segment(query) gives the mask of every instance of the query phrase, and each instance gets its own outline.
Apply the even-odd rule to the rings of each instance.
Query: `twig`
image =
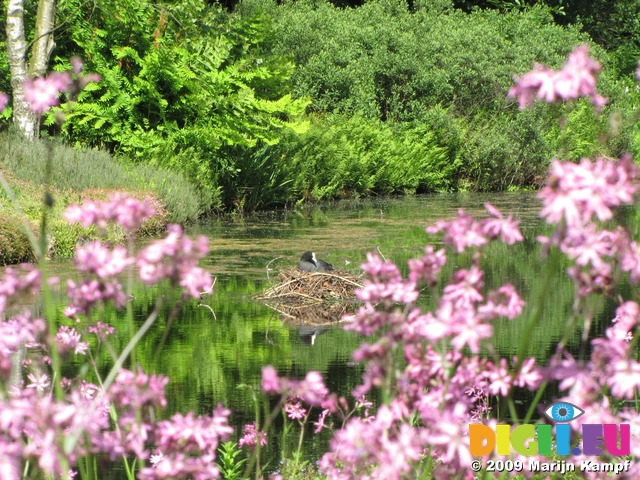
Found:
[[[268,281],[271,285],[271,280],[269,274],[269,267],[271,263],[278,259],[283,258],[282,256],[278,257],[277,257],[269,261],[265,267],[267,275]]]
[[[208,305],[204,304],[198,304],[199,307],[204,307],[208,308],[211,312],[215,320],[217,320],[216,314],[215,313],[212,307]]]
[[[200,292],[200,297],[202,298],[203,295],[207,294],[211,294],[213,291],[214,286],[217,281],[217,277],[214,277],[213,281],[210,287],[206,290],[202,292]]]

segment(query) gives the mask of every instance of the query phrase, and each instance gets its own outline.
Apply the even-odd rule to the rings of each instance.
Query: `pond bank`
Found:
[[[5,170],[0,169],[0,175],[4,184],[0,192],[1,201],[0,206],[0,266],[36,261],[36,255],[27,231],[32,233],[32,238],[38,238],[46,193],[46,186],[19,180]],[[141,200],[145,199],[152,204],[156,214],[144,223],[137,234],[139,238],[156,236],[164,230],[168,222],[169,215],[166,208],[151,190],[125,190],[102,188],[95,188],[82,190],[62,189],[49,187],[49,191],[51,207],[47,216],[47,232],[48,256],[55,258],[70,258],[74,253],[79,240],[96,237],[95,227],[85,228],[77,224],[72,224],[63,219],[61,214],[70,205],[79,204],[85,201],[99,201],[108,199],[111,195],[121,193]],[[103,238],[106,242],[121,243],[124,239],[124,232],[117,229],[110,229]]]

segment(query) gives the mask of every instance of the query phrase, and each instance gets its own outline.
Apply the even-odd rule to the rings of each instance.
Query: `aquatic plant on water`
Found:
[[[348,400],[330,393],[318,372],[308,372],[303,380],[281,379],[274,367],[264,366],[260,388],[251,389],[257,405],[255,422],[246,426],[237,444],[225,443],[235,434],[228,424],[230,412],[220,405],[208,415],[177,413],[167,420],[157,420],[159,411],[166,406],[167,377],[146,374],[136,366],[135,345],[158,317],[163,297],[140,327],[133,323],[130,290],[134,272],[144,284],[168,283],[182,292],[173,298],[172,316],[185,298],[198,296],[212,284],[210,274],[197,265],[208,251],[206,238],[189,239],[178,226],[169,227],[168,236],[135,253],[132,241],[137,226],[152,213],[146,202],[119,197],[68,208],[66,219],[101,228],[117,222],[128,233],[128,247],[108,247],[97,240],[77,249],[76,267],[84,279],[67,282],[69,301],[63,313],[72,321],[60,324],[59,307],[53,302],[44,249],[40,249],[40,265],[7,269],[0,283],[0,373],[3,379],[0,400],[0,472],[3,479],[47,478],[100,478],[96,462],[122,462],[127,478],[162,479],[258,478],[264,475],[262,452],[278,414],[285,418],[285,428],[299,427],[301,444],[305,424],[315,419],[315,432],[332,427],[333,437],[317,468],[329,479],[487,478],[508,473],[483,470],[491,461],[510,458],[492,452],[472,458],[468,425],[482,423],[494,429],[499,420],[491,417],[490,400],[495,397],[509,409],[511,424],[534,422],[538,402],[549,385],[556,384],[561,394],[557,400],[578,406],[585,413],[570,424],[577,435],[588,424],[629,424],[631,439],[625,458],[640,458],[640,418],[636,406],[640,375],[636,344],[640,310],[634,291],[615,290],[623,280],[635,285],[640,281],[640,247],[623,227],[609,228],[617,207],[632,203],[640,187],[640,172],[628,155],[619,160],[584,159],[578,164],[553,162],[548,182],[539,195],[543,205],[541,215],[556,228],[550,236],[537,239],[544,245],[548,273],[540,297],[527,299],[532,305],[517,356],[501,359],[491,346],[495,319],[522,316],[525,302],[509,282],[491,291],[485,287],[482,259],[490,242],[514,244],[523,240],[516,220],[487,204],[488,217],[478,220],[460,211],[455,219],[440,221],[426,231],[442,235],[445,248],[426,247],[424,256],[409,261],[409,275],[403,278],[397,265],[371,253],[362,266],[368,279],[356,295],[364,303],[357,313],[346,318],[347,328],[376,340],[362,345],[353,356],[366,367],[362,383]],[[547,366],[537,365],[526,343],[551,289],[551,273],[558,269],[563,256],[571,265],[566,271],[575,283],[575,299],[566,332],[577,322],[583,322],[583,358],[571,356],[565,348],[566,337],[558,342]],[[588,57],[586,47],[578,47],[560,72],[540,67],[520,78],[511,92],[524,108],[535,98],[552,101],[589,97],[599,109],[606,103],[594,90],[600,65]],[[100,305],[109,302],[121,308],[129,320],[129,341],[120,353],[108,341],[115,330],[100,319]],[[605,335],[588,341],[592,320],[604,298],[619,304]],[[57,79],[52,89],[33,82],[44,96],[32,105],[39,113],[70,85]],[[305,465],[299,450],[285,455],[287,468],[271,478],[302,476]],[[20,309],[21,296],[41,293],[45,306],[43,319]],[[519,417],[513,397],[519,388],[536,392],[526,415]],[[443,265],[462,253],[470,260],[446,281],[440,278]],[[62,365],[74,357],[87,359],[76,378],[64,378]],[[550,462],[546,455],[516,450],[510,459],[515,462]],[[98,349],[110,351],[113,365],[105,376],[95,364]],[[437,306],[428,313],[415,306],[419,296],[429,294]],[[640,463],[628,462],[619,478],[638,478]],[[36,347],[42,354],[18,365],[23,351]],[[586,470],[578,473],[583,478],[607,478],[608,472]],[[261,402],[274,395],[273,408],[262,415]],[[620,458],[603,451],[598,462],[620,462]],[[366,398],[379,389],[381,401],[377,407]],[[16,366],[30,370],[25,377],[10,374]],[[594,459],[576,452],[573,461]],[[536,473],[524,468],[520,474],[528,478]],[[248,451],[248,459],[238,453],[239,447]]]

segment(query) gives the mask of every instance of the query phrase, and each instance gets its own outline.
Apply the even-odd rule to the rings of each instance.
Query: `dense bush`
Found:
[[[286,154],[295,174],[293,189],[304,198],[321,199],[372,194],[386,194],[443,191],[454,188],[459,163],[455,155],[451,156],[446,147],[439,145],[436,136],[425,124],[417,123],[392,124],[355,115],[350,117],[335,115],[313,125],[308,132],[302,135]]]
[[[552,143],[545,134],[550,127],[547,123],[545,114],[542,107],[505,116],[477,115],[463,122],[465,142],[462,147],[464,182],[462,186],[469,190],[479,190],[502,191],[525,186],[541,186],[548,169],[549,161],[553,155]]]
[[[98,146],[130,158],[137,167],[129,168],[162,198],[175,221],[183,221],[211,208],[250,210],[284,204],[298,198],[315,199],[359,195],[457,189],[499,190],[538,186],[553,156],[573,160],[592,155],[618,156],[626,150],[640,151],[633,114],[635,104],[624,91],[625,82],[603,71],[599,87],[612,103],[599,118],[587,103],[569,107],[542,105],[524,113],[505,95],[515,75],[529,70],[535,61],[557,69],[574,45],[591,41],[578,25],[559,26],[556,5],[525,7],[526,2],[488,2],[505,6],[502,10],[471,10],[472,2],[455,2],[463,11],[447,0],[430,1],[372,0],[356,8],[337,8],[336,2],[309,0],[279,3],[274,0],[244,0],[233,15],[202,0],[151,3],[120,0],[92,5],[74,0],[59,5],[59,16],[67,20],[56,34],[55,69],[68,68],[69,56],[76,53],[86,59],[85,70],[99,73],[103,81],[86,86],[72,108],[70,102],[47,116],[45,130],[58,134],[60,115],[64,112],[63,136],[79,144]],[[606,66],[619,61],[595,45],[590,50]],[[169,177],[157,167],[179,172],[198,187],[195,194],[182,177]],[[304,111],[314,126],[305,133]],[[559,112],[565,116],[559,127],[552,121]],[[602,133],[614,124],[613,133]]]
[[[229,209],[250,210],[281,205],[298,199],[321,200],[379,194],[396,194],[453,190],[457,188],[461,147],[458,129],[444,110],[434,109],[431,115],[426,115],[421,122],[391,123],[356,115],[350,116],[333,114],[314,117],[307,132],[300,134],[290,133],[274,146],[263,143],[255,149],[223,149],[217,153],[227,155],[220,163],[227,162],[233,166],[234,175],[228,175],[221,184],[224,204]]]
[[[401,1],[372,1],[354,9],[341,9],[326,1],[287,2],[280,5],[271,0],[244,0],[239,9],[242,15],[252,16],[260,12],[271,17],[278,42],[274,43],[273,55],[292,55],[298,65],[292,79],[295,95],[312,97],[311,111],[338,112],[396,123],[421,123],[438,138],[438,144],[447,148],[449,161],[459,165],[457,171],[461,178],[458,187],[475,190],[500,190],[539,185],[553,156],[572,159],[595,154],[618,155],[628,147],[628,136],[623,127],[616,137],[602,144],[603,128],[617,120],[608,109],[604,116],[596,117],[590,105],[579,105],[563,113],[561,106],[539,105],[534,111],[520,112],[505,93],[513,81],[513,74],[529,70],[535,61],[557,69],[573,46],[590,40],[576,26],[562,27],[556,24],[550,12],[541,7],[503,13],[493,10],[468,13],[453,9],[448,2],[416,2],[413,12]],[[605,72],[600,81],[603,94],[610,98],[615,107],[623,92],[621,83]],[[316,196],[335,192],[332,173],[315,169]],[[374,187],[361,178],[361,185],[350,186],[350,191],[365,191]],[[591,48],[605,65],[609,59],[601,49]],[[560,112],[566,118],[560,127],[554,122]],[[334,145],[336,159],[342,155],[339,145]],[[367,147],[360,155],[376,154]],[[308,133],[307,140],[318,142]],[[412,160],[419,165],[420,157]]]
[[[554,15],[555,21],[561,25],[571,24],[578,26],[590,35],[592,39],[611,53],[612,65],[620,74],[630,74],[635,70],[640,51],[640,25],[637,20],[640,13],[640,0],[574,0],[569,2],[561,0],[454,0],[453,5],[469,13],[477,8],[494,8],[502,11],[526,9],[532,5],[546,5]]]
[[[22,228],[23,224],[19,217],[9,214],[0,208],[0,266],[34,261],[35,257],[29,240]]]
[[[239,10],[249,15],[264,11],[271,15],[278,42],[274,44],[273,55],[293,55],[297,66],[292,78],[294,93],[313,97],[313,110],[360,112],[365,116],[383,119],[410,120],[435,105],[454,106],[458,115],[503,108],[507,102],[504,94],[512,82],[513,74],[530,70],[533,60],[557,68],[574,45],[585,42],[589,39],[576,28],[563,28],[554,24],[552,16],[542,8],[535,8],[523,13],[500,14],[491,10],[467,14],[452,9],[444,13],[427,8],[418,8],[412,14],[403,1],[371,1],[355,9],[340,9],[325,1],[308,1],[288,2],[276,7],[274,0],[245,0]]]
[[[276,143],[285,129],[300,127],[295,118],[308,105],[305,99],[294,100],[283,91],[294,64],[279,57],[265,58],[260,52],[270,25],[259,19],[243,19],[228,14],[201,1],[194,0],[178,5],[159,6],[144,2],[115,1],[94,10],[92,6],[78,6],[78,23],[72,27],[72,39],[66,46],[66,54],[76,51],[87,58],[86,69],[101,74],[103,81],[86,87],[66,118],[63,130],[68,137],[95,145],[102,145],[140,161],[182,172],[208,194],[210,206],[218,206],[222,191],[219,185],[235,173],[233,165],[225,162],[226,156],[217,152],[224,148],[237,146],[250,148],[260,141]],[[56,124],[56,112],[48,117],[48,124]],[[58,57],[60,64],[65,65],[66,57]]]

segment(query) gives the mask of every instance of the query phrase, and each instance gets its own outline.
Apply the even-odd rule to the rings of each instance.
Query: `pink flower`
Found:
[[[0,92],[0,112],[2,112],[6,107],[8,103],[10,98],[7,94]]]
[[[230,411],[219,405],[211,415],[200,416],[196,417],[192,411],[185,415],[177,413],[168,420],[159,422],[155,430],[156,440],[157,445],[165,457],[171,452],[192,453],[215,453],[220,440],[226,440],[233,432],[233,428],[227,424]]]
[[[115,246],[111,251],[98,240],[77,248],[75,258],[76,267],[78,271],[92,273],[100,278],[105,279],[119,274],[129,265],[133,264],[136,260],[128,257],[126,248],[119,246]]]
[[[30,104],[30,108],[36,113],[41,114],[45,112],[53,106],[58,105],[58,95],[62,92],[67,90],[71,85],[71,76],[66,72],[51,72],[48,77],[44,78],[27,79],[24,83],[24,92],[25,100]]]
[[[497,291],[489,293],[487,303],[479,307],[478,312],[485,319],[492,319],[498,316],[502,316],[513,319],[520,315],[525,304],[511,284],[507,284],[499,288]]]
[[[490,381],[488,389],[489,393],[493,395],[499,395],[506,396],[511,388],[512,379],[508,369],[507,362],[504,358],[501,358],[499,366],[494,366],[493,370],[488,372]]]
[[[72,318],[82,312],[76,307],[71,305],[67,305],[63,310],[63,313],[66,318]]]
[[[152,217],[155,213],[150,201],[140,201],[134,198],[129,197],[120,193],[115,193],[110,196],[108,201],[85,201],[82,206],[73,205],[68,207],[62,215],[68,221],[74,223],[80,223],[85,227],[94,225],[101,229],[106,228],[108,222],[112,222],[116,223],[125,229],[129,234],[135,231],[148,219]]]
[[[609,367],[612,374],[606,378],[606,383],[611,387],[611,394],[618,398],[625,398],[628,400],[635,398],[639,393],[640,381],[640,363],[632,359],[618,358]]]
[[[461,208],[458,212],[458,218],[450,221],[438,220],[434,226],[427,227],[426,233],[435,234],[443,230],[444,234],[443,242],[447,245],[455,247],[457,253],[462,253],[467,247],[475,247],[483,245],[488,241],[483,233],[480,224],[472,217],[466,214]]]
[[[163,239],[154,242],[138,253],[137,260],[140,278],[144,283],[153,284],[168,279],[184,287],[189,294],[194,297],[199,297],[202,292],[210,291],[212,283],[211,276],[208,272],[197,266],[198,261],[206,256],[208,252],[208,238],[200,236],[193,240],[183,234],[182,228],[178,225],[168,225],[168,235]]]
[[[107,335],[111,335],[115,333],[115,328],[111,326],[98,321],[95,325],[91,325],[87,329],[89,333],[94,333],[100,341],[104,341]]]
[[[291,394],[292,396],[296,396],[308,404],[314,406],[321,406],[323,401],[328,396],[329,392],[324,383],[322,375],[316,371],[311,371],[306,374],[304,381],[303,380],[292,389]]]
[[[207,290],[207,288],[212,282],[210,273],[200,267],[192,267],[184,272],[181,277],[179,283],[192,297],[197,298]]]
[[[585,158],[579,164],[565,163],[553,159],[548,183],[537,196],[544,202],[540,214],[549,223],[558,223],[563,220],[571,227],[581,227],[589,223],[594,215],[601,221],[610,219],[613,215],[612,208],[631,202],[640,187],[638,183],[639,173],[630,156],[624,156],[620,161],[614,162],[599,158],[594,163]]]
[[[109,398],[116,406],[138,408],[142,407],[155,406],[166,407],[165,388],[169,380],[168,378],[160,375],[148,375],[140,370],[136,373],[123,369],[119,371],[114,383],[109,387],[108,394]]]
[[[428,440],[429,444],[436,446],[441,453],[439,459],[446,464],[453,462],[457,465],[467,467],[471,464],[472,459],[469,448],[469,436],[466,430],[468,428],[467,419],[463,414],[466,409],[465,405],[461,403],[457,403],[445,411],[443,415],[437,420],[428,433]]]
[[[454,273],[452,277],[451,283],[444,288],[443,301],[447,301],[452,303],[457,306],[470,305],[483,300],[483,297],[479,290],[485,285],[482,279],[484,272],[479,269],[477,265],[473,265],[469,270],[460,270]]]
[[[325,424],[327,416],[330,412],[331,414],[331,410],[327,409],[324,409],[318,419],[314,424],[315,428],[314,433],[318,433],[322,431],[322,429],[326,428],[330,427]]]
[[[13,362],[12,355],[20,349],[25,343],[36,342],[46,329],[44,320],[39,318],[33,319],[29,313],[18,315],[4,321],[0,322],[0,374],[7,377],[11,370]]]
[[[590,266],[597,270],[602,270],[608,268],[606,258],[614,256],[621,231],[598,230],[594,224],[590,224],[581,229],[576,228],[569,230],[561,246],[562,251],[566,253],[568,257],[575,260],[577,265],[582,266]]]
[[[542,382],[543,376],[539,368],[535,367],[535,358],[528,358],[523,363],[517,376],[514,380],[514,385],[521,387],[526,387],[530,390],[534,390],[538,388]],[[513,362],[516,363],[517,360],[514,356]]]
[[[255,449],[259,442],[260,446],[267,446],[266,433],[261,431],[257,431],[255,422],[254,424],[248,424],[244,426],[244,435],[239,440],[238,445],[241,447],[247,446],[251,449]]]
[[[70,58],[70,62],[72,66],[73,72],[77,75],[78,75],[82,72],[83,68],[83,62],[80,56],[73,56]]]
[[[262,391],[265,393],[281,393],[281,384],[276,370],[273,366],[269,365],[262,368]]]
[[[120,308],[124,306],[126,302],[126,296],[119,281],[116,278],[108,281],[100,281],[96,279],[85,279],[79,285],[74,281],[69,279],[67,282],[67,292],[72,301],[71,305],[66,310],[66,314],[70,313],[77,314],[81,313],[86,314],[98,301],[112,301],[116,307]]]
[[[485,207],[491,215],[497,218],[483,220],[481,223],[480,229],[482,233],[490,238],[495,238],[500,237],[503,243],[510,245],[523,240],[523,237],[518,228],[519,221],[513,221],[513,214],[509,214],[507,218],[504,218],[503,214],[492,205],[488,203],[485,203]]]
[[[413,428],[405,423],[398,424],[388,406],[381,406],[377,416],[366,422],[359,418],[351,418],[341,430],[336,431],[331,442],[331,450],[322,457],[320,464],[322,472],[330,479],[360,478],[365,471],[367,478],[374,479],[397,480],[410,477],[415,463],[420,459],[426,440],[424,431],[418,428]]]
[[[74,354],[86,354],[89,346],[87,342],[81,342],[81,335],[73,328],[62,325],[59,329],[56,338],[60,351],[63,352],[74,350]]]
[[[413,284],[417,284],[422,280],[430,286],[436,286],[439,274],[446,261],[446,254],[444,248],[436,251],[432,245],[428,245],[425,249],[425,255],[421,258],[408,260],[410,271],[409,279]]]
[[[616,316],[612,321],[614,329],[621,332],[625,337],[634,330],[636,326],[640,324],[640,307],[636,302],[628,301],[619,306],[616,311]]]
[[[39,392],[43,392],[47,390],[51,385],[48,374],[43,374],[38,377],[31,373],[27,375],[31,383],[26,388],[33,388]]]
[[[629,272],[631,282],[637,285],[640,281],[640,247],[637,242],[628,240],[626,243],[625,248],[622,249],[620,263],[621,261],[621,267],[624,272]]]
[[[461,308],[457,307],[455,313],[452,317],[451,334],[453,335],[450,344],[458,352],[466,346],[475,354],[479,353],[481,340],[490,338],[493,334],[493,328],[491,325],[484,323],[471,311],[463,312]]]
[[[588,56],[588,45],[583,45],[575,48],[568,58],[566,63],[562,69],[557,72],[537,63],[533,70],[516,79],[516,83],[508,92],[508,97],[517,97],[521,109],[531,105],[536,97],[550,103],[559,100],[569,100],[581,97],[589,97],[598,110],[607,103],[607,99],[598,94],[596,90],[597,77],[602,66],[596,61]]]
[[[20,266],[20,273],[11,267],[4,268],[4,276],[0,281],[0,315],[10,306],[19,302],[22,294],[35,294],[39,292],[40,288],[41,276],[40,272],[31,265],[25,264]]]
[[[300,420],[305,418],[307,414],[307,410],[303,408],[300,402],[295,402],[290,399],[285,405],[284,410],[287,415],[290,419],[296,420]]]

